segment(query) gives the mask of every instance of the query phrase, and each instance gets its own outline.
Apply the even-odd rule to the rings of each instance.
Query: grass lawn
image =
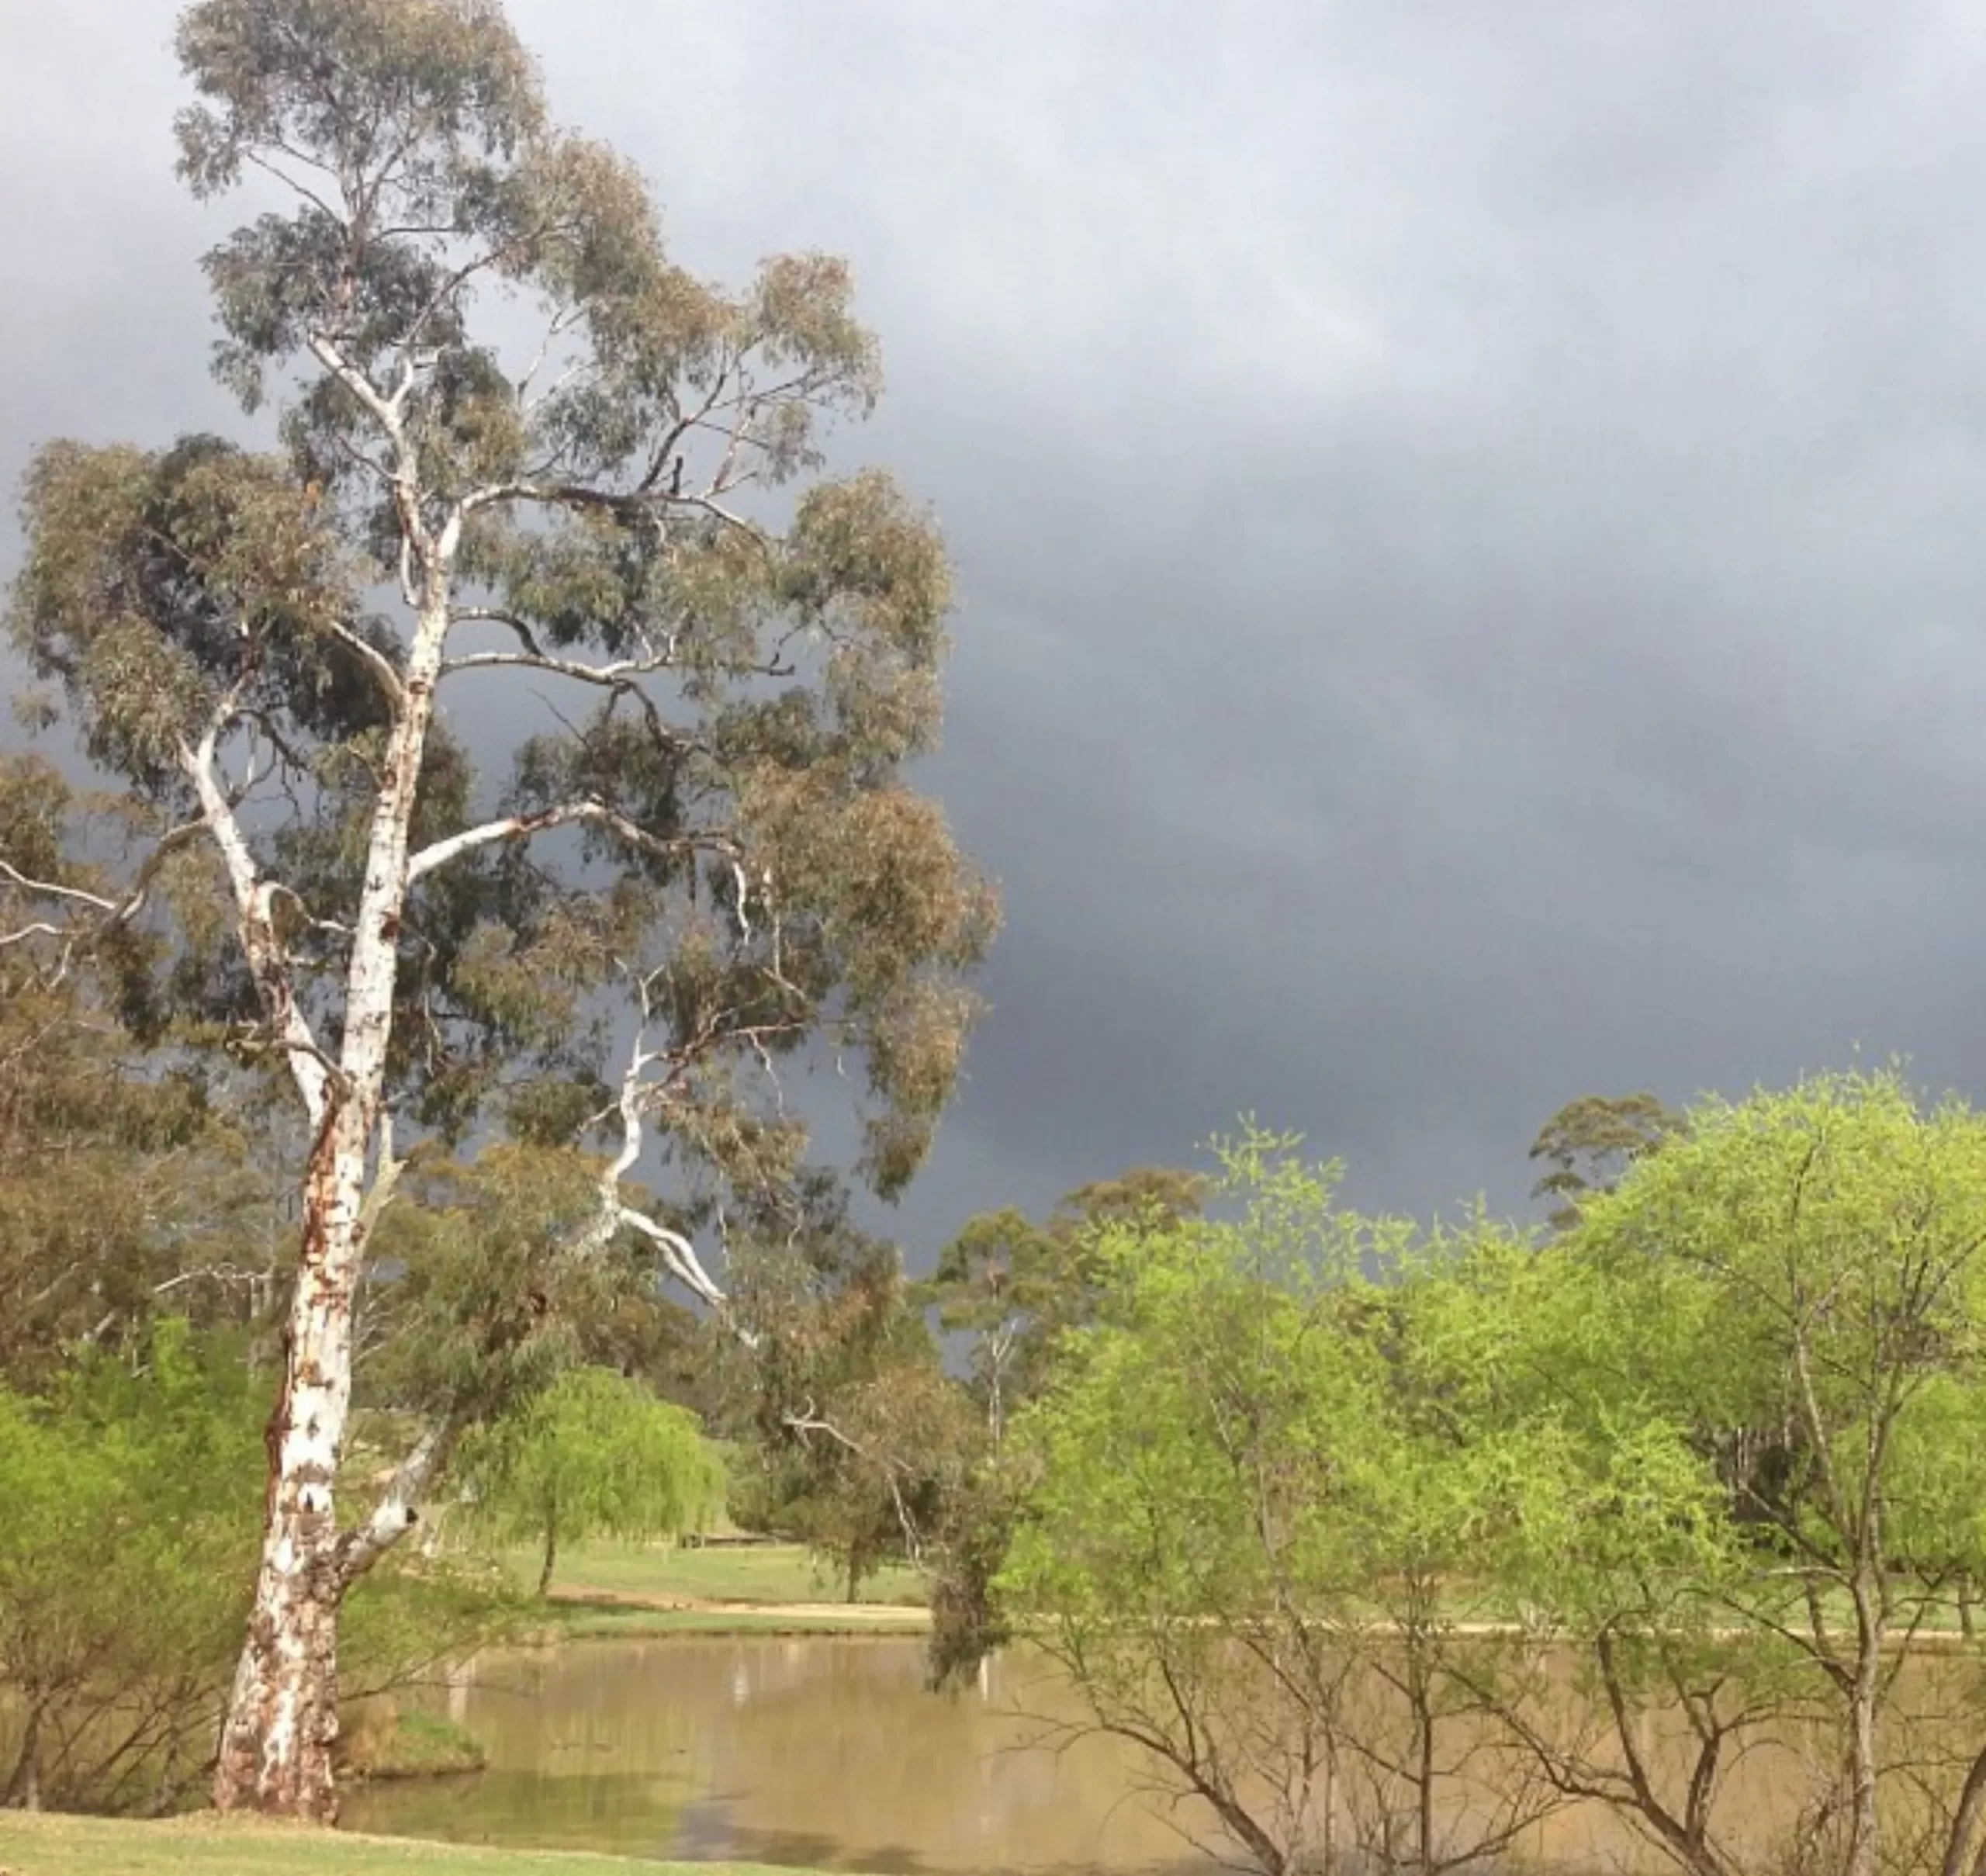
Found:
[[[58,1815],[0,1812],[0,1869],[9,1876],[389,1876],[409,1871],[420,1876],[773,1876],[758,1866],[724,1864],[669,1864],[573,1853],[503,1850],[393,1839],[370,1838],[294,1827],[199,1818],[142,1824]]]
[[[632,1639],[670,1635],[920,1635],[929,1627],[928,1616],[921,1609],[905,1615],[881,1605],[811,1607],[804,1613],[776,1608],[695,1609],[652,1608],[562,1595],[548,1608],[540,1640]]]
[[[709,1601],[845,1606],[842,1589],[821,1571],[804,1546],[790,1544],[690,1547],[602,1541],[574,1545],[560,1555],[553,1582],[554,1593],[580,1599],[587,1595],[697,1599]],[[891,1566],[863,1582],[861,1604],[923,1604],[925,1585],[918,1572]],[[535,1584],[538,1559],[521,1548],[509,1559],[521,1581]]]

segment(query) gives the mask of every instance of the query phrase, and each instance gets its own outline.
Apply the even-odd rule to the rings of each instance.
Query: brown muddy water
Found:
[[[607,1850],[659,1858],[748,1860],[915,1876],[919,1872],[1204,1872],[1209,1865],[1139,1798],[1135,1757],[1107,1741],[1086,1739],[1060,1754],[1028,1744],[1043,1729],[1026,1713],[1074,1714],[1071,1694],[1040,1663],[1012,1654],[989,1663],[978,1684],[954,1696],[925,1691],[923,1642],[915,1637],[687,1638],[572,1643],[548,1652],[489,1656],[438,1704],[466,1725],[489,1753],[488,1769],[470,1777],[382,1784],[348,1794],[341,1821],[350,1829],[527,1846]]]
[[[1019,1650],[990,1663],[977,1685],[953,1697],[924,1691],[922,1642],[916,1638],[735,1638],[615,1640],[486,1658],[434,1703],[465,1724],[489,1752],[488,1770],[465,1777],[380,1784],[348,1795],[342,1821],[351,1829],[523,1846],[607,1850],[656,1858],[745,1860],[912,1876],[946,1871],[954,1876],[1072,1876],[1078,1870],[1126,1876],[1203,1876],[1216,1866],[1181,1833],[1211,1839],[1209,1814],[1194,1809],[1168,1813],[1130,1748],[1092,1736],[1057,1753],[1038,1746],[1043,1720],[1074,1717],[1074,1694],[1040,1659]],[[1561,1812],[1528,1833],[1513,1862],[1567,1873],[1661,1867],[1618,1820],[1596,1807]],[[1741,1767],[1729,1795],[1755,1842],[1769,1843],[1793,1828],[1793,1766],[1777,1747]]]

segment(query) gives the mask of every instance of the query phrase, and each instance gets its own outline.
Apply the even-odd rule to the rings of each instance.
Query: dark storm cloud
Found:
[[[627,0],[515,0],[562,115],[628,150],[658,181],[681,258],[734,277],[761,251],[818,244],[853,255],[892,368],[891,400],[851,452],[884,457],[937,504],[962,568],[948,748],[927,774],[1009,900],[967,1092],[900,1224],[926,1244],[971,1208],[1053,1196],[1135,1159],[1181,1160],[1245,1107],[1350,1161],[1354,1197],[1429,1213],[1480,1188],[1517,1206],[1538,1122],[1570,1095],[1651,1085],[1671,1099],[1905,1050],[1926,1079],[1986,1096],[1977,954],[1986,922],[1986,240],[1974,231],[1986,187],[1986,26],[1961,5],[1398,5],[863,4],[637,7]],[[47,431],[153,435],[212,417],[195,256],[223,223],[184,204],[168,177],[169,7],[101,0],[15,14],[0,29],[0,186],[24,235],[5,265],[6,473]]]

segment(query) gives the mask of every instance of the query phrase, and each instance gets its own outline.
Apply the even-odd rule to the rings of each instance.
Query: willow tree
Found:
[[[216,372],[248,412],[274,407],[276,448],[199,435],[161,449],[50,444],[30,469],[12,631],[143,835],[118,879],[81,888],[16,865],[6,883],[29,943],[75,916],[81,940],[175,920],[172,985],[201,1037],[261,1055],[307,1119],[297,1249],[254,1605],[217,1761],[216,1804],[329,1816],[340,1598],[408,1525],[457,1429],[442,1411],[371,1507],[340,1519],[334,1501],[350,1404],[353,1318],[368,1243],[410,1137],[458,1141],[479,1123],[593,1151],[599,1193],[580,1249],[636,1232],[690,1291],[721,1307],[696,1234],[732,1195],[776,1193],[803,1161],[805,1127],[780,1097],[780,1057],[813,1047],[864,1068],[863,1177],[888,1196],[914,1172],[948,1095],[975,1005],[965,983],[995,925],[994,899],[902,770],[936,736],[949,568],[934,527],[881,473],[825,476],[823,424],[874,405],[879,366],[841,261],[815,254],[770,259],[735,293],[701,282],[668,257],[650,193],[633,166],[550,121],[535,69],[493,0],[200,0],[181,16],[177,51],[197,98],[177,120],[181,176],[202,199],[249,183],[269,206],[205,258],[219,313]],[[645,1154],[674,1181],[673,1210],[628,1183]],[[501,787],[479,784],[471,749],[507,763]]]

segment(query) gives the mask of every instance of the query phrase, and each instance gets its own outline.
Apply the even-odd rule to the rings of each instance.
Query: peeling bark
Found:
[[[409,829],[448,620],[446,560],[431,567],[373,819],[350,966],[342,1048],[305,1180],[297,1284],[285,1337],[283,1377],[268,1434],[270,1461],[263,1549],[247,1635],[220,1742],[213,1793],[216,1809],[257,1810],[331,1822],[337,1812],[331,1757],[337,1732],[337,1622],[348,1585],[412,1521],[403,1516],[398,1532],[365,1527],[356,1544],[341,1542],[335,1513],[335,1485],[351,1403],[353,1314],[372,1208],[367,1205],[367,1159],[377,1128],[398,968],[395,938],[409,882]]]
[[[333,1490],[350,1409],[352,1310],[360,1245],[357,1229],[364,1149],[352,1152],[353,1120],[340,1108],[320,1140],[306,1188],[304,1235],[296,1296],[285,1338],[284,1375],[268,1434],[271,1462],[263,1551],[247,1634],[220,1740],[213,1795],[218,1809],[254,1809],[331,1822],[337,1814],[330,1757],[337,1733],[336,1619],[344,1588]]]

